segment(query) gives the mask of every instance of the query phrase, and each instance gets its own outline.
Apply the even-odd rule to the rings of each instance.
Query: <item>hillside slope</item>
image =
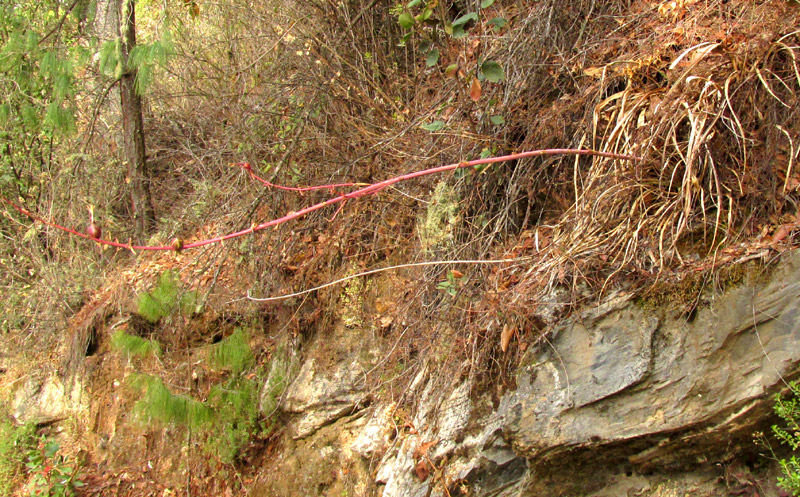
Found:
[[[31,282],[9,274],[9,303],[0,340],[0,393],[15,423],[31,422],[82,464],[82,495],[330,495],[439,496],[584,495],[779,495],[776,466],[751,439],[774,422],[771,396],[797,376],[800,359],[798,244],[800,7],[796,1],[628,1],[351,2],[279,2],[249,14],[221,12],[185,38],[186,62],[155,89],[148,122],[155,172],[153,198],[164,214],[149,244],[164,245],[175,235],[186,245],[244,230],[365,185],[444,164],[539,149],[588,149],[632,157],[550,154],[411,179],[245,236],[195,249],[148,252],[94,250],[94,243],[50,234],[49,252],[29,256]],[[224,16],[253,16],[263,34],[225,39],[230,49],[221,55],[202,43]],[[43,251],[26,229],[37,225],[4,204],[19,227],[14,244]],[[206,56],[232,72],[206,79],[198,68]],[[107,201],[106,219],[120,220],[109,191],[88,181]],[[19,496],[30,475],[11,471]],[[111,145],[94,144],[96,154],[110,153]],[[75,220],[77,207],[60,211]]]

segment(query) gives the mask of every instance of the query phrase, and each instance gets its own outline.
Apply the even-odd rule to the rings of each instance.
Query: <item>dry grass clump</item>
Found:
[[[518,165],[532,176],[521,180],[534,195],[543,178],[550,188],[546,199],[533,197],[546,226],[532,227],[527,213],[520,228],[532,229],[536,239],[532,252],[537,262],[528,269],[516,268],[521,284],[515,292],[514,301],[529,308],[559,285],[569,287],[579,281],[602,286],[620,275],[646,276],[714,255],[727,245],[755,239],[784,222],[796,222],[798,177],[795,165],[800,121],[797,110],[799,84],[797,10],[783,3],[722,2],[638,5],[625,12],[609,13],[573,32],[573,39],[583,42],[561,56],[563,66],[551,69],[555,81],[572,80],[557,99],[549,99],[551,112],[527,125],[525,142],[532,145],[554,133],[574,145],[639,156],[643,160],[630,162],[596,158],[592,161],[566,160]],[[546,88],[539,80],[524,81],[523,88]],[[619,37],[618,43],[599,43],[602,38]],[[607,33],[609,15],[617,28]],[[562,119],[571,114],[577,121],[568,123]],[[508,204],[522,201],[520,192]]]

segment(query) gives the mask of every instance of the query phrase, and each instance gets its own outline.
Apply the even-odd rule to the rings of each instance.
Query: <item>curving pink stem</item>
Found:
[[[247,229],[183,245],[181,249],[191,249],[243,236],[299,218],[310,213],[347,200],[375,194],[388,187],[397,183],[419,177],[453,170],[487,164],[504,162],[538,156],[561,155],[582,155],[603,157],[624,160],[642,160],[637,156],[582,149],[546,149],[519,153],[446,165],[402,175],[365,186],[349,193],[341,194],[319,203],[260,224],[254,225]],[[5,198],[0,195],[0,200],[26,216],[62,231],[106,245],[134,250],[176,250],[173,245],[157,246],[147,246],[127,244],[93,237],[73,229],[65,227],[39,217]],[[319,189],[332,189],[338,186],[359,186],[362,184],[354,183],[308,187],[301,189],[290,187],[282,187],[260,180],[269,186],[294,191],[307,191]],[[246,168],[255,176],[247,164]]]

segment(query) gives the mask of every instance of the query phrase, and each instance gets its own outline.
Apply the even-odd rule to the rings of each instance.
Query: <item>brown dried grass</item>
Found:
[[[573,287],[579,280],[603,288],[623,275],[648,278],[699,259],[712,258],[723,248],[755,237],[764,226],[796,213],[797,195],[792,182],[800,120],[798,116],[798,39],[796,9],[779,3],[711,3],[674,13],[662,6],[615,17],[625,38],[638,41],[594,47],[602,32],[586,33],[586,43],[571,60],[580,60],[560,70],[574,78],[575,89],[550,105],[554,115],[529,124],[526,144],[559,125],[563,110],[587,108],[586,117],[566,127],[559,136],[573,139],[575,145],[641,156],[643,161],[627,162],[596,158],[591,163],[561,160],[549,165],[520,165],[531,173],[533,189],[543,175],[552,188],[545,203],[556,204],[552,199],[570,199],[553,208],[539,207],[548,226],[520,225],[551,242],[545,247],[536,247],[533,266],[506,271],[501,280],[514,272],[524,272],[513,292],[513,304],[529,310],[558,286]]]

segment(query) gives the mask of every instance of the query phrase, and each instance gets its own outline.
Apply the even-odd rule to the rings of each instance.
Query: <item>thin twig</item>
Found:
[[[83,148],[83,154],[86,154],[94,133],[97,119],[99,112],[107,96],[110,91],[120,80],[119,78],[116,78],[108,85],[101,95],[93,111],[92,117],[88,134],[85,142]]]
[[[512,262],[517,262],[529,259],[527,256],[522,258],[503,259],[491,260],[451,260],[429,261],[403,264],[374,269],[345,277],[326,283],[322,285],[294,293],[271,297],[260,298],[252,297],[248,290],[246,299],[260,302],[275,301],[295,297],[332,286],[352,279],[385,271],[409,267],[427,266],[443,264],[492,264]]]
[[[366,12],[377,4],[379,0],[373,0],[370,4],[361,10],[356,16],[350,24],[351,24],[351,26],[357,23]]]

